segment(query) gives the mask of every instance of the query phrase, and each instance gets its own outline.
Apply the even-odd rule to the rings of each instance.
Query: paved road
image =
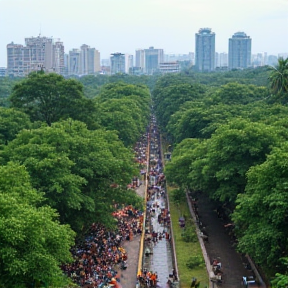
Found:
[[[127,263],[128,266],[126,270],[119,270],[120,278],[120,283],[123,288],[135,288],[136,286],[136,280],[138,265],[139,254],[140,244],[140,236],[135,236],[132,241],[124,241],[123,246],[126,251],[128,256]],[[145,185],[142,185],[136,189],[136,192],[139,196],[144,197],[145,191]]]
[[[157,241],[154,245],[150,246],[145,242],[145,247],[149,246],[152,250],[153,254],[148,256],[144,256],[144,263],[143,267],[150,271],[157,272],[158,278],[158,287],[166,287],[167,282],[169,274],[171,274],[173,268],[172,255],[171,245],[169,240],[166,240],[164,236],[162,239]],[[163,233],[163,230],[170,233],[169,229],[164,227],[164,225],[158,223],[158,218],[159,212],[161,215],[161,208],[166,208],[165,199],[161,198],[152,200],[152,204],[159,205],[159,209],[155,209],[155,215],[151,219],[151,230],[152,230],[158,233]]]
[[[209,243],[205,242],[205,246],[210,260],[219,257],[221,258],[222,268],[224,273],[223,278],[223,282],[220,287],[227,288],[243,288],[241,282],[242,276],[247,275],[250,273],[244,266],[246,259],[241,257],[242,256],[235,251],[235,247],[228,234],[224,227],[225,222],[224,224],[217,216],[215,209],[215,207],[209,200],[206,196],[199,194],[201,195],[197,195],[198,199],[198,205],[200,220],[204,223],[206,233],[209,235]]]

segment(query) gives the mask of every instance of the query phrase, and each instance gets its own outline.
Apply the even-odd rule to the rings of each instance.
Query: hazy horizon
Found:
[[[135,49],[145,49],[151,46],[164,49],[164,54],[186,54],[190,52],[195,52],[195,35],[201,27],[209,27],[216,35],[216,52],[228,52],[228,40],[235,32],[242,31],[252,38],[252,54],[263,52],[274,55],[281,53],[288,53],[288,0],[159,0],[22,0],[0,0],[0,18],[3,22],[0,26],[0,67],[7,67],[7,56],[6,45],[12,42],[24,45],[24,39],[28,37],[36,37],[40,34],[47,37],[59,38],[63,43],[67,54],[72,48],[79,48],[83,43],[99,50],[102,59],[107,59],[111,53],[117,52],[135,54]]]

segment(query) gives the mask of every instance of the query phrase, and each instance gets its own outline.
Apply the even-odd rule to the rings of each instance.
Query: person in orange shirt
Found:
[[[154,287],[156,286],[156,282],[157,276],[156,278],[156,273],[153,273],[150,278],[150,285]]]

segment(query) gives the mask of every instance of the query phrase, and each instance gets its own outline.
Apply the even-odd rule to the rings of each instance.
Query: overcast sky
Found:
[[[24,38],[41,35],[48,37],[59,38],[64,44],[66,54],[73,48],[79,48],[83,43],[100,50],[101,59],[109,57],[110,53],[117,52],[135,54],[135,50],[139,48],[143,49],[152,46],[156,48],[163,48],[166,54],[175,53],[184,54],[195,51],[195,35],[201,27],[210,27],[216,34],[216,52],[228,52],[228,40],[235,32],[243,31],[252,38],[252,53],[265,52],[269,54],[288,53],[288,0],[0,0],[0,66],[6,67],[6,45],[12,42],[24,45]]]

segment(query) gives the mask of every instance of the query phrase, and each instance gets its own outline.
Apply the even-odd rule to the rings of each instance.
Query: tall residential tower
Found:
[[[21,76],[25,76],[31,72],[36,71],[42,69],[48,72],[55,72],[61,74],[64,72],[64,46],[62,42],[58,39],[56,41],[52,38],[42,37],[40,35],[36,37],[25,38],[25,42],[26,46],[15,44],[13,42],[7,45],[7,71],[8,75]]]
[[[229,38],[229,69],[242,69],[251,66],[251,38],[248,36],[243,32],[237,32],[231,37],[233,38]]]
[[[111,75],[119,73],[125,73],[125,54],[124,54],[117,52],[116,53],[112,53],[110,59],[110,63]]]
[[[164,53],[163,49],[154,49],[154,47],[149,47],[149,49],[144,49],[144,58],[145,64],[144,62],[145,67],[144,68],[145,74],[151,75],[156,72],[159,68],[160,63],[162,63],[164,59]]]
[[[198,33],[195,34],[195,65],[197,70],[201,72],[209,72],[214,70],[215,68],[215,33],[211,31],[211,28],[201,28]]]

